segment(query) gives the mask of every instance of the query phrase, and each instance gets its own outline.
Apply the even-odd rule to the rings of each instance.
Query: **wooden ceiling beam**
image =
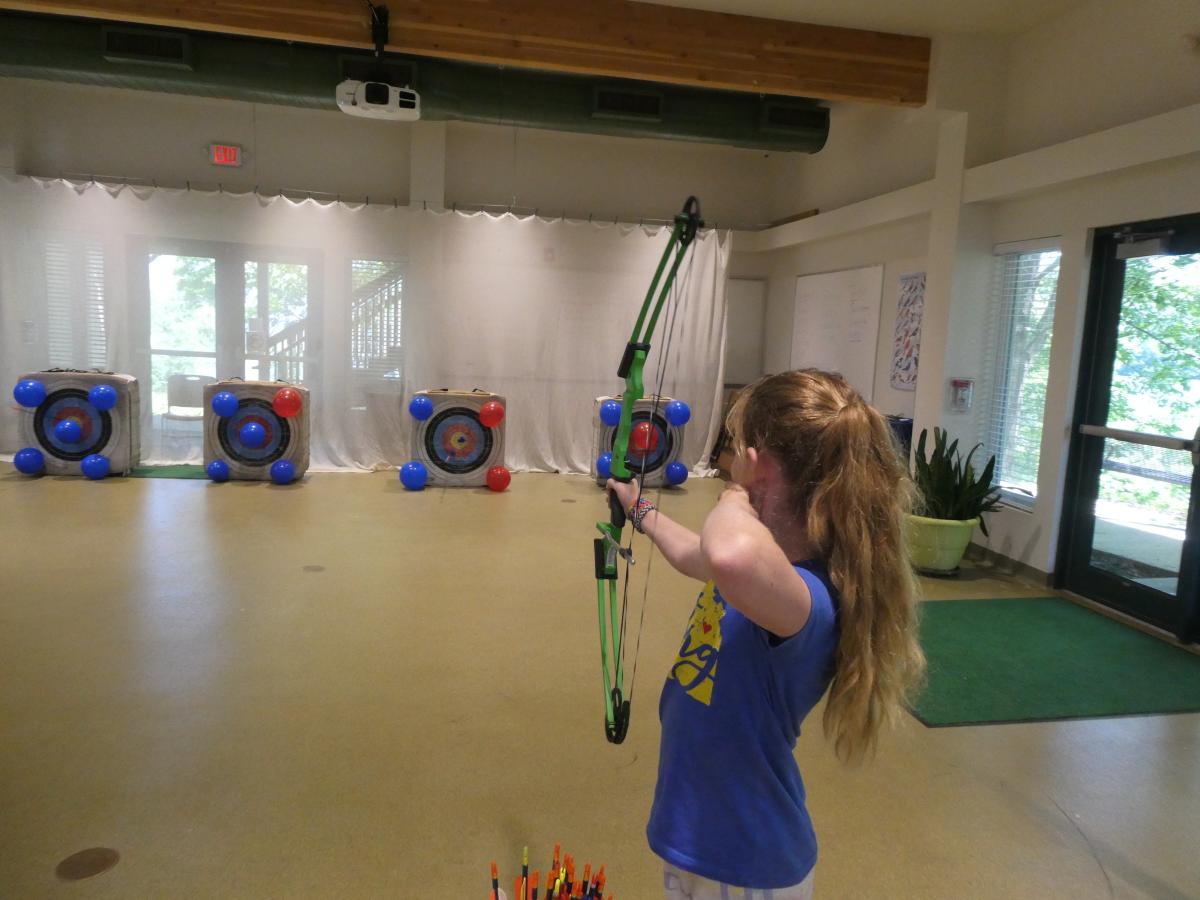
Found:
[[[919,106],[926,102],[930,60],[929,38],[812,25],[622,0],[384,0],[391,16],[388,51],[483,63],[758,93]],[[365,0],[0,0],[0,9],[92,18],[357,48],[371,48],[369,14]]]

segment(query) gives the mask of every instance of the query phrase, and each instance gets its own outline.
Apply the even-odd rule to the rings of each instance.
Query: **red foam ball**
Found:
[[[483,404],[479,412],[479,418],[482,425],[488,428],[495,428],[503,421],[505,413],[505,409],[503,405],[497,401],[491,400]]]
[[[630,434],[630,450],[637,455],[643,456],[656,449],[658,442],[658,433],[649,422],[640,422],[633,427]]]
[[[303,403],[301,394],[293,388],[282,388],[274,395],[272,406],[275,412],[283,418],[290,418],[296,416],[301,411]]]
[[[500,492],[505,490],[509,485],[511,481],[511,475],[508,469],[503,466],[498,465],[489,468],[486,478],[488,487],[493,491]]]

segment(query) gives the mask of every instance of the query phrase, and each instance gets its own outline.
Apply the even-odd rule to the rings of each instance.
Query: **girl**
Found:
[[[697,535],[662,514],[630,484],[608,481],[637,529],[648,535],[675,569],[705,583],[660,700],[662,735],[658,779],[647,831],[650,848],[663,859],[666,898],[700,900],[749,897],[794,900],[811,897],[817,846],[793,749],[805,717],[829,688],[823,726],[841,760],[856,760],[872,750],[881,727],[894,719],[923,672],[924,660],[916,641],[915,583],[904,545],[904,515],[911,507],[913,488],[884,418],[838,375],[804,369],[765,377],[743,390],[727,418],[735,449],[731,481]]]

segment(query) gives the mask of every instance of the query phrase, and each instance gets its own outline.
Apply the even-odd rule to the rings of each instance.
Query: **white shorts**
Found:
[[[812,900],[814,875],[812,870],[801,883],[789,887],[774,889],[751,889],[727,885],[681,870],[664,861],[664,900]]]

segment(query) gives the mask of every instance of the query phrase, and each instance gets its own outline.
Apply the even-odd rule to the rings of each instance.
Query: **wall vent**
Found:
[[[185,33],[109,26],[102,28],[102,55],[109,62],[162,66],[192,70],[192,50],[189,36]]]
[[[660,92],[607,87],[595,87],[592,116],[596,118],[617,119],[643,122],[648,121],[661,122],[663,117],[663,96]]]

